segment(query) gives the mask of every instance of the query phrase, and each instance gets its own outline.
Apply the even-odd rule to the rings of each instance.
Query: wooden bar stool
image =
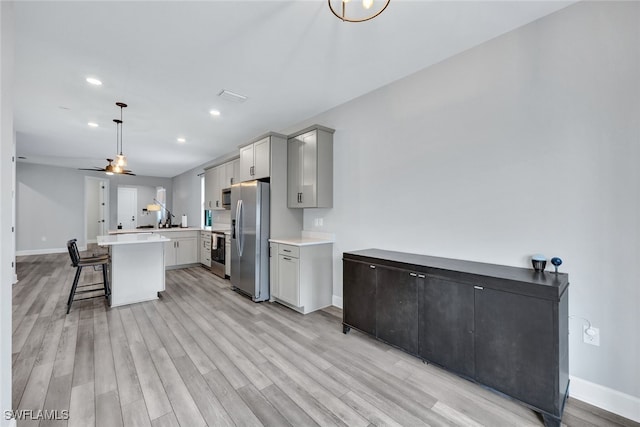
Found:
[[[72,266],[77,268],[74,280],[67,303],[67,314],[69,313],[73,300],[77,301],[95,298],[103,296],[103,295],[97,295],[89,297],[74,299],[75,294],[85,293],[98,291],[102,287],[90,287],[101,284],[104,291],[104,296],[106,299],[111,293],[108,278],[108,272],[109,256],[108,254],[90,257],[81,257],[76,244],[76,239],[72,239],[67,242],[67,246],[72,263]],[[103,282],[99,282],[78,286],[79,281],[83,267],[97,267],[102,266]]]

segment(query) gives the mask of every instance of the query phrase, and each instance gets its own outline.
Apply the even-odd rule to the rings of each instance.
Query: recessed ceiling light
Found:
[[[177,141],[180,143],[185,143],[186,141],[186,139],[184,138],[177,138]]]
[[[96,127],[100,126],[98,124],[93,122],[89,122],[88,124],[87,122],[88,126],[92,127]]]
[[[95,78],[90,77],[86,78],[86,80],[87,82],[93,85],[97,85],[98,86],[102,85],[102,82]]]
[[[210,110],[210,114],[213,116],[219,116],[221,115],[220,111],[216,110]]]

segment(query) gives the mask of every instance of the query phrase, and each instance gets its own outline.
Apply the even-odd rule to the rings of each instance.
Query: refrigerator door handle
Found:
[[[233,236],[237,241],[236,247],[238,255],[239,257],[241,254],[240,245],[241,237],[239,227],[239,220],[241,205],[241,200],[238,200],[237,203],[235,215],[234,228],[233,232],[235,236]]]
[[[238,254],[241,258],[243,252],[244,242],[244,234],[243,226],[244,228],[243,219],[244,215],[243,208],[243,202],[241,198],[238,202],[238,208],[236,214],[238,217],[237,221],[238,227],[238,250],[239,250]]]

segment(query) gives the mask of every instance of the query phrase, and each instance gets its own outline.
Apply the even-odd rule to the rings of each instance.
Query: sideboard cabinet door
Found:
[[[377,319],[376,323],[377,337],[412,354],[418,354],[418,282],[423,282],[424,278],[419,278],[417,273],[405,270],[383,267],[377,267],[376,310]]]
[[[376,266],[371,264],[345,260],[343,264],[343,322],[348,325],[375,336],[376,332]]]
[[[559,389],[556,385],[558,370],[558,348],[554,342],[557,332],[553,326],[557,321],[557,313],[553,313],[557,302],[485,288],[475,292],[475,347],[476,379],[481,383],[551,413],[556,413],[557,397],[553,391]]]
[[[474,377],[474,286],[466,283],[462,283],[437,277],[428,276],[419,290],[418,300],[419,304],[419,356],[469,378]]]

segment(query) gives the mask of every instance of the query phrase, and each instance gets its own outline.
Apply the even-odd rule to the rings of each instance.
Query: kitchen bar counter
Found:
[[[146,228],[126,229],[108,230],[109,235],[129,234],[146,233],[163,233],[167,232],[168,233],[180,231],[199,231],[203,229],[199,227],[188,227],[184,228],[180,227],[162,228],[159,228]]]
[[[171,239],[159,234],[152,234],[147,231],[147,233],[137,234],[120,234],[101,236],[97,237],[98,246],[108,246],[111,257],[110,279],[111,287],[110,305],[113,307],[151,300],[158,298],[158,292],[165,290],[165,277],[164,244]]]

